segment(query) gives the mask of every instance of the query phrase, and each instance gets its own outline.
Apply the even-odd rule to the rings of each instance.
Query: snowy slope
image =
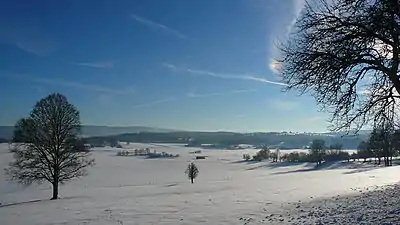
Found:
[[[13,183],[6,182],[4,174],[0,173],[0,224],[18,224],[22,225],[47,224],[172,224],[244,224],[239,218],[260,213],[266,210],[270,211],[279,210],[279,206],[283,203],[314,198],[331,196],[353,192],[351,188],[388,184],[399,182],[400,167],[382,168],[360,172],[356,169],[329,169],[316,171],[298,172],[304,169],[311,168],[309,164],[290,164],[252,163],[240,162],[243,153],[255,154],[255,149],[240,150],[202,150],[201,155],[208,155],[206,160],[196,160],[200,173],[194,184],[190,184],[184,173],[187,163],[194,159],[194,155],[188,153],[198,148],[186,148],[181,145],[165,144],[139,144],[135,143],[124,147],[131,149],[148,147],[157,151],[180,154],[180,158],[166,159],[147,159],[135,157],[116,157],[118,149],[104,148],[94,149],[92,155],[96,160],[96,165],[90,169],[88,176],[61,186],[60,193],[62,199],[50,202],[51,190],[48,184],[23,188]],[[8,145],[0,145],[0,169],[4,168],[13,157],[7,152]]]

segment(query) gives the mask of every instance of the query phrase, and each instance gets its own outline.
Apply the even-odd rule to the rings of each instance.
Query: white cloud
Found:
[[[172,70],[177,70],[178,68],[174,65],[167,63],[163,62],[165,63],[162,63],[162,67],[163,66]]]
[[[273,81],[260,77],[247,74],[233,75],[228,74],[211,72],[211,71],[198,70],[187,68],[180,68],[172,64],[164,63],[162,65],[165,67],[170,69],[174,71],[186,72],[191,74],[204,76],[208,76],[225,79],[235,79],[253,81],[283,86],[287,86],[287,84],[281,82]]]
[[[115,65],[115,63],[111,61],[104,61],[102,62],[71,62],[70,64],[81,66],[91,67],[96,68],[109,69],[114,67]]]
[[[235,78],[237,79],[250,80],[264,83],[275,84],[273,85],[287,86],[287,84],[281,82],[277,82],[265,79],[266,78],[252,76],[248,75],[238,78],[240,77]]]
[[[178,99],[174,98],[165,98],[167,99],[163,99],[155,101],[142,104],[136,105],[135,104],[134,108],[143,108],[152,106],[164,103],[173,102],[171,101],[175,101]]]
[[[164,31],[166,33],[182,39],[189,39],[188,36],[187,36],[181,32],[175,29],[171,28],[167,26],[150,20],[139,16],[134,14],[132,14],[131,17],[138,22],[151,28],[152,28]]]

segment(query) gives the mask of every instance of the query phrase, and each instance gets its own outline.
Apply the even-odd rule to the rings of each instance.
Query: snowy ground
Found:
[[[290,203],[285,206],[281,206],[283,212],[274,214],[266,212],[262,217],[254,217],[242,218],[243,221],[254,224],[283,224],[302,225],[325,224],[351,224],[374,225],[378,224],[385,225],[396,225],[400,224],[400,208],[399,204],[400,198],[399,194],[400,187],[397,183],[393,185],[378,186],[355,189],[359,193],[351,195],[339,195],[328,198],[313,200],[309,202],[303,202],[301,201]]]
[[[22,188],[15,184],[6,182],[4,174],[0,172],[0,224],[17,224],[21,225],[46,224],[63,224],[67,225],[78,224],[174,224],[252,224],[268,222],[261,219],[271,214],[281,214],[287,209],[283,206],[300,201],[304,202],[319,198],[329,198],[333,196],[359,193],[357,187],[362,189],[378,185],[393,184],[399,181],[400,167],[382,168],[372,168],[368,166],[350,163],[329,165],[320,170],[312,170],[313,164],[296,164],[249,163],[241,161],[243,153],[254,154],[256,150],[202,150],[201,155],[208,155],[206,160],[196,160],[200,173],[194,184],[190,184],[184,173],[187,163],[193,160],[194,155],[188,153],[198,148],[186,148],[181,145],[165,144],[141,144],[135,143],[126,147],[131,149],[148,147],[161,152],[180,154],[180,158],[166,159],[148,159],[133,157],[116,157],[118,149],[104,148],[94,149],[92,155],[96,161],[96,165],[90,169],[88,176],[71,182],[60,188],[61,199],[54,201],[47,200],[51,197],[51,189],[49,185],[45,185]],[[13,157],[7,152],[8,144],[0,145],[0,169],[4,168]]]

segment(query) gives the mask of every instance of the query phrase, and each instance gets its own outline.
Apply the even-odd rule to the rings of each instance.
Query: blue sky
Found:
[[[274,73],[271,59],[278,56],[274,43],[284,41],[293,21],[303,5],[303,0],[205,0],[201,1],[173,0],[164,1],[156,0],[83,1],[79,0],[57,1],[44,0],[30,1],[15,0],[0,2],[0,105],[0,125],[13,125],[17,119],[27,115],[36,101],[52,92],[61,92],[81,111],[82,124],[127,126],[140,125],[191,130],[225,130],[245,132],[252,131],[327,131],[327,114],[319,112],[314,100],[308,96],[299,97],[297,92],[282,93],[284,86],[280,81],[279,74]]]

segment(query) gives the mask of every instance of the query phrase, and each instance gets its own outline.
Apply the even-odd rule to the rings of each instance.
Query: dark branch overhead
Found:
[[[281,45],[282,57],[281,61],[282,67],[281,71],[283,80],[288,84],[287,90],[297,89],[303,94],[309,92],[316,100],[322,109],[332,113],[333,130],[347,130],[354,129],[358,130],[369,122],[385,113],[385,108],[395,104],[400,96],[399,61],[400,18],[399,14],[400,4],[398,0],[314,0],[307,3],[295,25],[295,30],[290,36],[288,42]]]

